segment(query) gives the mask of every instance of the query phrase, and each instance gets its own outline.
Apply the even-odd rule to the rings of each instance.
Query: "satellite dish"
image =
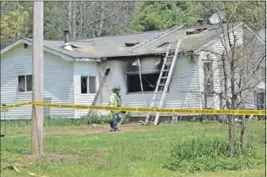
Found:
[[[226,14],[226,12],[224,11],[220,11],[215,13],[209,18],[209,23],[212,24],[217,24],[222,20],[225,18]]]
[[[262,27],[259,32],[258,35],[259,37],[265,41],[266,29],[265,27]]]

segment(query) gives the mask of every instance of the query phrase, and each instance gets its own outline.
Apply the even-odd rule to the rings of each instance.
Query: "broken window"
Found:
[[[83,94],[92,93],[96,93],[96,77],[94,76],[81,76],[81,93]]]
[[[205,61],[204,64],[204,85],[205,93],[208,94],[212,94],[214,91],[213,74],[212,63],[212,61]]]
[[[143,87],[143,91],[154,91],[156,87],[157,81],[160,73],[158,72],[154,73],[148,74],[143,74],[141,75]],[[127,74],[127,89],[129,93],[134,92],[138,92],[142,91],[141,88],[140,77],[138,73],[136,74]]]
[[[19,92],[32,91],[32,75],[22,75],[18,76],[18,90]]]

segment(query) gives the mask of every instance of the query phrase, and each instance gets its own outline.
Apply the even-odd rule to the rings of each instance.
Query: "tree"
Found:
[[[116,35],[130,31],[130,23],[132,18],[132,14],[136,6],[137,2],[99,2],[68,1],[64,2],[44,2],[44,39],[57,40],[62,40],[64,30],[69,28],[71,40],[107,35]],[[20,38],[28,37],[32,37],[32,8],[33,2],[1,2],[1,48],[14,41]]]
[[[241,14],[239,14],[240,8],[246,6],[247,7],[251,4],[237,3],[231,6],[231,10],[227,10],[227,16],[224,25],[221,21],[219,29],[222,31],[222,36],[220,36],[220,42],[216,44],[216,49],[221,49],[219,52],[211,48],[205,49],[205,55],[209,55],[213,62],[214,62],[212,71],[213,75],[217,75],[216,88],[214,90],[214,94],[222,99],[223,105],[226,109],[242,109],[246,107],[251,107],[254,103],[253,93],[260,83],[264,83],[265,82],[263,74],[263,70],[265,70],[265,64],[266,56],[264,47],[266,43],[257,37],[256,32],[248,28],[244,28],[243,32],[233,28],[236,21],[246,22],[246,19],[251,19],[260,14],[252,14],[246,18]],[[238,117],[234,116],[227,116],[229,127],[228,131],[229,143],[229,151],[230,155],[234,155],[234,140],[235,118],[239,118],[239,122],[241,123],[240,140],[241,147],[244,148],[246,145],[245,131],[246,127],[246,121],[245,117]],[[248,23],[255,25],[250,28],[254,29],[258,29],[261,23],[261,18],[257,18],[259,19],[253,23],[249,20]],[[222,3],[228,8],[229,3]],[[215,9],[219,10],[218,6],[214,6]],[[264,13],[262,13],[262,18],[264,18]],[[252,9],[246,9],[249,11]]]
[[[20,38],[27,37],[29,33],[30,28],[29,23],[29,16],[30,18],[29,10],[30,10],[28,2],[1,2],[1,48],[2,48],[8,44]]]
[[[189,26],[197,23],[197,15],[196,11],[195,4],[194,2],[144,2],[136,11],[134,15],[133,24],[133,29],[137,31],[141,31],[158,30],[165,29],[171,27],[175,25],[185,25]]]

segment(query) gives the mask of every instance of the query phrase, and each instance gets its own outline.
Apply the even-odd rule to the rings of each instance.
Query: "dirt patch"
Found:
[[[37,162],[50,161],[48,162],[62,161],[72,159],[74,159],[78,157],[77,155],[69,154],[58,154],[52,153],[48,153],[46,154],[42,155],[44,156],[39,157],[35,155],[28,155],[24,156],[21,160],[21,163],[26,165],[27,163],[27,167],[29,164],[36,164]]]
[[[55,128],[51,129],[46,129],[45,131],[45,135],[59,135],[63,134],[67,135],[78,134],[90,134],[101,133],[105,133],[109,132],[110,128],[111,127],[99,125],[99,128],[97,124],[95,127],[91,126],[76,127],[72,127],[68,129],[64,129],[60,128],[56,129]],[[135,132],[143,132],[152,131],[139,126],[141,125],[133,124],[129,124],[131,125],[121,125],[120,128],[121,131],[116,133]]]

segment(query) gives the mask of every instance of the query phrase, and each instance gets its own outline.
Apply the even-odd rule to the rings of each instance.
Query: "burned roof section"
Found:
[[[182,43],[180,47],[180,51],[194,51],[213,40],[220,37],[222,33],[236,26],[242,23],[233,23],[235,24],[201,25],[195,27],[187,28],[183,26],[175,26],[167,30],[163,31],[154,31],[139,33],[128,34],[117,36],[106,36],[94,38],[66,42],[65,40],[59,41],[48,40],[44,40],[44,46],[50,49],[63,54],[70,56],[74,58],[105,58],[133,56],[160,54],[164,54],[169,44],[173,44],[173,48],[175,48],[175,44],[178,39],[182,39]],[[32,39],[25,39],[29,41],[32,41]]]

